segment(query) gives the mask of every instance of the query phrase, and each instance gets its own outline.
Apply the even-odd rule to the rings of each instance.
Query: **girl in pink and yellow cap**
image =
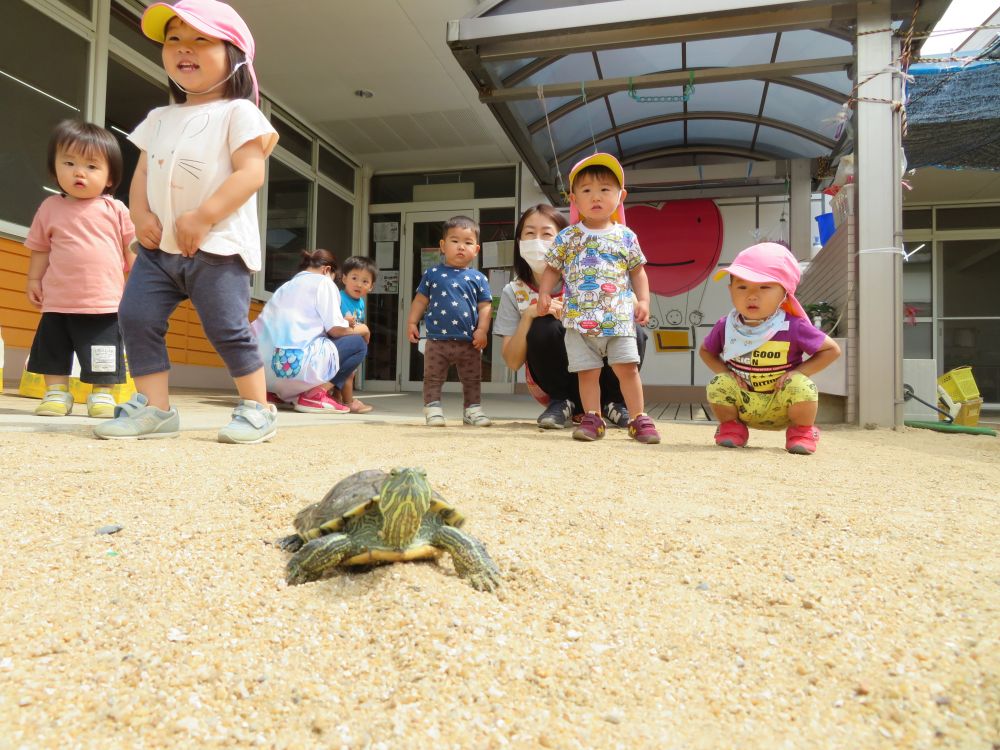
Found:
[[[162,58],[174,103],[153,110],[128,138],[141,150],[130,192],[130,208],[140,248],[119,309],[119,319],[138,394],[116,409],[116,418],[94,430],[103,439],[134,439],[175,437],[179,429],[179,416],[169,403],[169,361],[165,339],[168,319],[180,302],[189,298],[198,313],[207,337],[232,375],[240,398],[229,423],[218,432],[220,443],[260,443],[276,435],[276,412],[267,402],[263,364],[248,322],[252,273],[262,268],[256,194],[265,180],[265,162],[277,141],[277,133],[257,107],[258,91],[253,65],[255,46],[248,26],[232,7],[216,0],[179,0],[172,4],[155,2],[142,14],[142,33],[163,45]]]
[[[735,309],[717,322],[701,346],[700,357],[715,374],[707,387],[708,400],[720,424],[715,436],[716,445],[732,448],[745,446],[749,436],[748,427],[773,430],[786,428],[786,450],[791,453],[808,455],[816,450],[819,432],[815,425],[818,403],[817,389],[809,376],[823,370],[840,356],[839,344],[813,326],[794,295],[800,276],[798,264],[787,248],[776,243],[760,243],[740,252],[729,267],[714,278],[730,275],[730,294]]]

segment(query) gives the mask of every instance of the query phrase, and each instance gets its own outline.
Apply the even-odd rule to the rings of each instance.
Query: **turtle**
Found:
[[[286,580],[290,586],[315,581],[340,566],[363,565],[436,558],[445,551],[450,552],[456,572],[477,590],[494,591],[500,584],[500,572],[481,542],[460,530],[465,518],[430,487],[424,470],[420,468],[395,468],[388,472],[376,469],[360,471],[338,481],[323,499],[304,508],[295,516],[294,525],[296,533],[277,540],[277,547],[294,553],[286,566]]]

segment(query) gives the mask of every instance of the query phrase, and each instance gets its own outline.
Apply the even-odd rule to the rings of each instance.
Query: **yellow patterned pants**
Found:
[[[802,402],[818,402],[818,391],[812,380],[800,373],[794,373],[788,380],[780,391],[760,393],[742,390],[735,379],[727,374],[721,373],[714,376],[707,386],[707,396],[710,404],[737,407],[740,421],[753,428],[768,430],[782,430],[789,424],[788,409],[791,405]]]

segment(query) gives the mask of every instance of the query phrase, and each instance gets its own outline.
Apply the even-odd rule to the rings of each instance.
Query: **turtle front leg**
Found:
[[[341,561],[356,551],[354,543],[347,534],[335,533],[317,538],[306,543],[292,556],[286,567],[286,580],[289,586],[314,581],[322,577],[325,573],[339,565]]]
[[[456,571],[459,576],[467,580],[476,590],[493,592],[500,586],[500,571],[483,546],[477,539],[451,526],[442,526],[430,541],[434,546],[442,548],[451,554]]]

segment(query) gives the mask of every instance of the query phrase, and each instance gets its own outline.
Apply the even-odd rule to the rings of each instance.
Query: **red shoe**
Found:
[[[281,399],[273,392],[267,392],[266,397],[267,404],[273,404],[278,409],[289,409],[294,408],[292,404]]]
[[[350,413],[350,408],[331,398],[329,396],[324,388],[318,386],[299,395],[293,407],[296,412],[317,413]]]
[[[628,427],[628,433],[630,437],[643,444],[658,444],[661,438],[652,419],[644,414],[640,414],[629,422]]]
[[[809,455],[813,454],[816,450],[819,437],[819,430],[814,426],[799,426],[791,425],[786,430],[786,450],[791,454]]]
[[[588,441],[595,441],[604,437],[606,429],[605,423],[602,417],[598,414],[589,412],[584,414],[579,426],[572,432],[572,437],[577,440]]]
[[[730,448],[744,447],[748,441],[749,433],[747,425],[738,420],[731,420],[720,424],[715,433],[715,441],[718,446]]]

